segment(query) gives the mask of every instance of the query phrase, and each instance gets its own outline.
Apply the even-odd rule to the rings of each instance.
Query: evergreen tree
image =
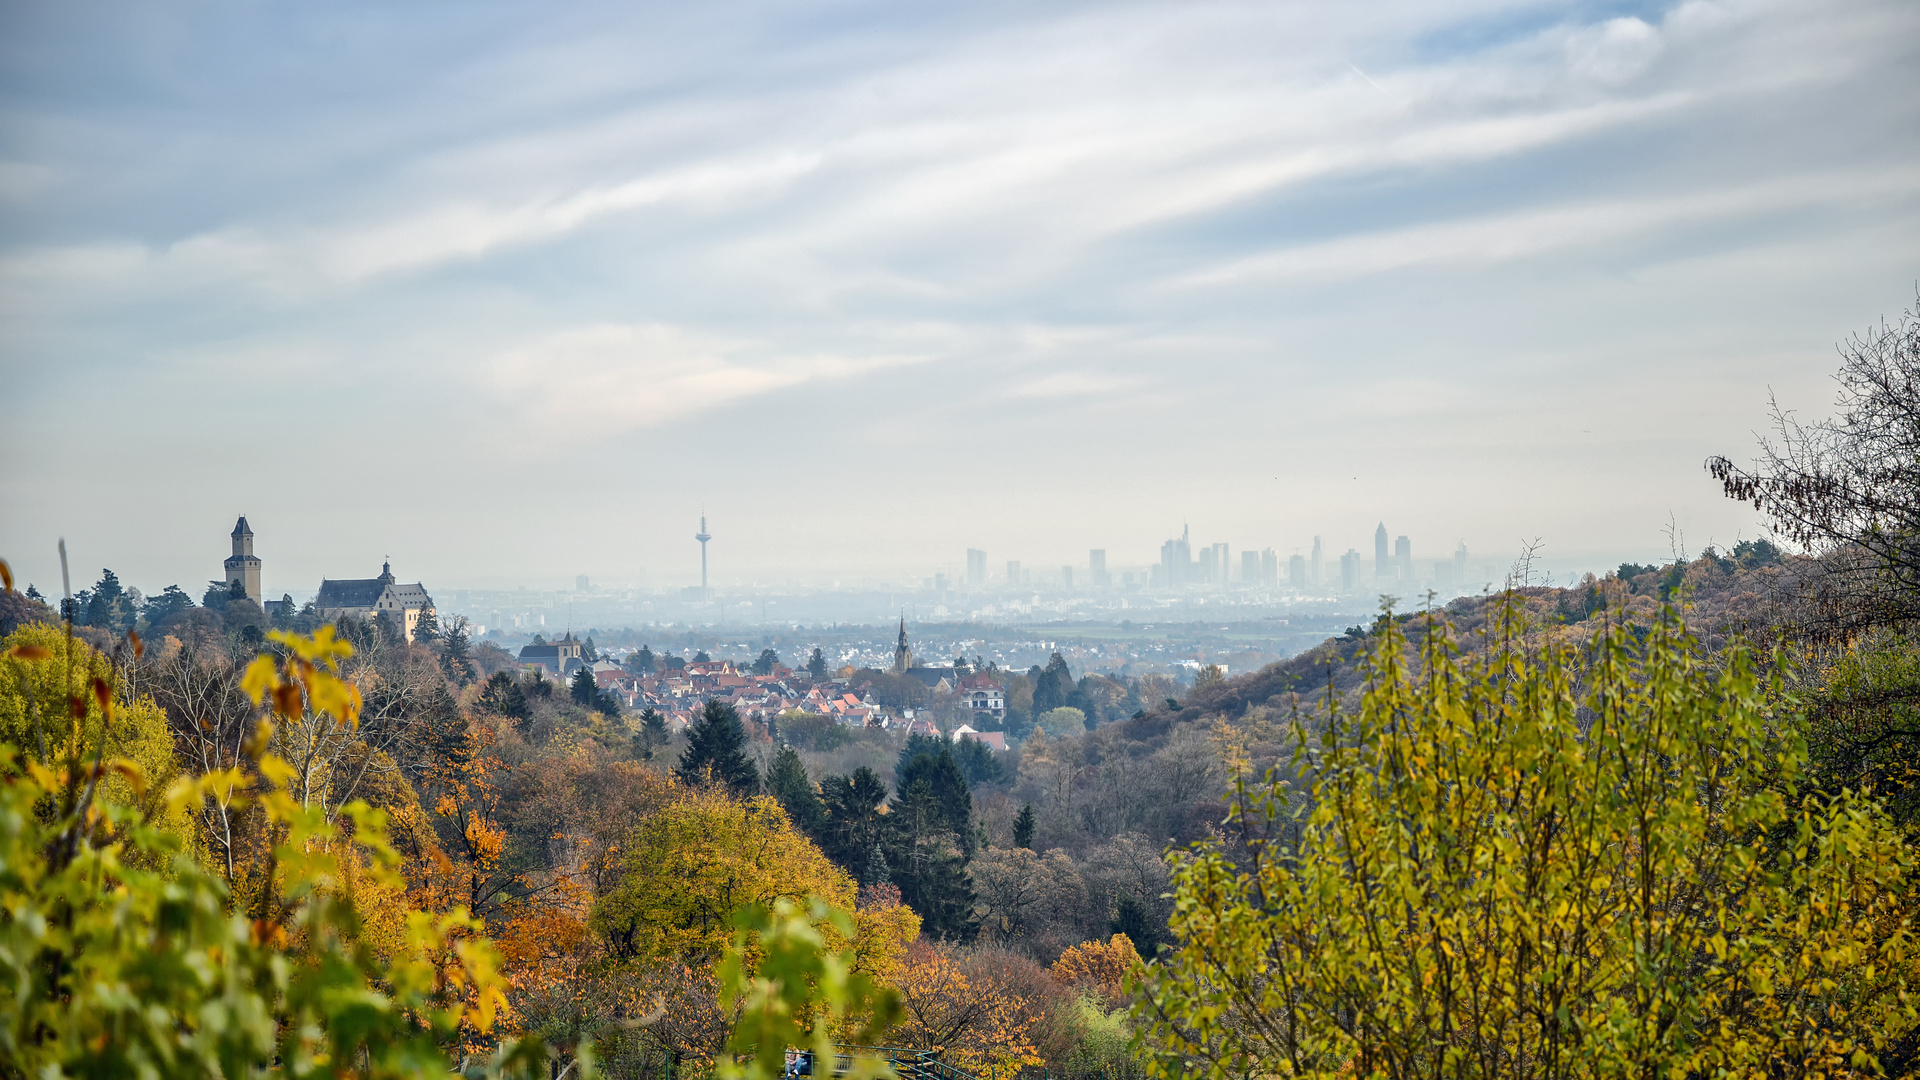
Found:
[[[781,662],[778,654],[773,648],[765,648],[752,665],[752,672],[757,675],[770,675]]]
[[[494,713],[523,723],[530,718],[531,714],[526,694],[509,673],[503,671],[494,673],[483,687],[479,700],[481,706]]]
[[[926,784],[938,816],[937,827],[953,831],[965,856],[971,858],[974,841],[971,818],[972,803],[970,789],[955,760],[951,745],[944,740],[927,736],[911,736],[896,769],[896,791],[904,792],[922,783]]]
[[[1032,849],[1036,822],[1036,817],[1032,804],[1027,802],[1022,808],[1015,820],[1013,830],[1014,845],[1019,848]]]
[[[535,699],[550,699],[553,689],[553,683],[546,679],[541,670],[537,668],[530,668],[527,673],[522,685],[523,692],[526,698],[530,702]]]
[[[855,877],[861,877],[871,860],[870,853],[883,840],[885,817],[880,811],[888,795],[886,786],[870,768],[863,766],[846,776],[827,776],[821,784],[821,798],[824,814],[823,833],[817,838],[823,853]]]
[[[824,679],[827,671],[827,662],[821,649],[816,646],[812,651],[807,663],[806,668],[810,676],[816,680]]]
[[[637,756],[644,760],[651,760],[656,748],[665,745],[670,736],[665,718],[650,706],[641,713],[639,729],[634,736],[642,749]]]
[[[423,609],[415,625],[414,634],[414,639],[417,643],[426,644],[431,644],[440,638],[441,631],[437,616],[432,609]]]
[[[949,826],[949,810],[929,779],[921,777],[897,793],[886,816],[893,881],[900,889],[903,901],[923,917],[923,931],[940,939],[970,941],[978,929],[973,912],[975,898],[966,869],[972,836],[955,834]]]
[[[709,699],[703,708],[701,715],[688,730],[689,743],[674,773],[685,783],[719,782],[739,796],[751,796],[759,792],[760,780],[757,768],[745,753],[746,734],[736,709],[727,702]]]
[[[581,658],[588,663],[598,662],[600,657],[590,632],[582,646]]]
[[[597,688],[593,672],[584,666],[577,669],[570,685],[571,698],[577,703],[590,707],[595,704]]]
[[[790,746],[783,746],[771,766],[768,775],[768,790],[781,802],[794,826],[811,837],[818,837],[825,823],[824,809],[804,766],[795,750]]]
[[[126,595],[115,573],[109,569],[103,569],[102,577],[93,589],[83,591],[79,598],[77,621],[85,625],[112,630],[121,629],[121,622],[131,622]]]
[[[159,595],[149,598],[144,606],[143,613],[149,626],[156,627],[162,625],[170,619],[195,606],[191,596],[177,585],[170,585]]]
[[[1032,711],[1035,716],[1041,715],[1053,709],[1067,706],[1076,686],[1066,662],[1060,653],[1054,652],[1045,670],[1040,671],[1035,679]]]
[[[711,656],[704,650],[699,650],[696,654],[692,662],[697,663],[707,663],[711,662]]]
[[[641,675],[650,675],[656,672],[656,663],[655,656],[647,645],[643,643],[642,648],[630,658],[628,667],[634,672]]]
[[[454,618],[443,635],[443,664],[449,677],[458,685],[464,687],[475,681],[477,677],[477,670],[472,660],[470,650],[470,638],[467,631],[467,624],[465,618]]]
[[[976,738],[961,738],[951,744],[952,754],[968,784],[999,783],[1006,779],[1005,768],[992,749]]]

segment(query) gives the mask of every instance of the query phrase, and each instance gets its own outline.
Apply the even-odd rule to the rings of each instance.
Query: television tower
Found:
[[[702,577],[701,588],[701,595],[703,600],[707,597],[708,583],[707,558],[707,543],[712,538],[708,532],[704,513],[702,513],[700,521],[700,529],[695,538],[701,544]]]

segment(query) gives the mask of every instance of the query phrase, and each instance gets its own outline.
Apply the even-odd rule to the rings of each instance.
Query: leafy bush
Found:
[[[1658,619],[1638,652],[1622,626],[1602,625],[1582,650],[1562,639],[1528,655],[1511,604],[1464,656],[1437,619],[1428,625],[1416,670],[1397,622],[1374,637],[1366,687],[1355,712],[1337,712],[1319,732],[1298,726],[1300,790],[1269,773],[1265,785],[1239,784],[1228,827],[1245,854],[1237,865],[1221,843],[1203,843],[1176,858],[1174,931],[1183,947],[1148,966],[1137,1011],[1161,1075],[1424,1076],[1875,1075],[1875,1056],[1915,1029],[1915,857],[1877,802],[1854,792],[1800,795],[1806,749],[1748,649],[1734,646],[1711,668],[1671,608]]]

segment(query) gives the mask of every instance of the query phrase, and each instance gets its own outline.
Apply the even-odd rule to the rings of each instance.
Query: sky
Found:
[[[1412,537],[1415,557],[1507,559],[1536,537],[1552,557],[1644,558],[1762,535],[1762,521],[1721,497],[1700,464],[1711,453],[1749,457],[1771,400],[1815,418],[1831,407],[1837,342],[1913,305],[1920,276],[1920,6],[1906,0],[1031,3],[88,3],[19,1],[0,6],[0,556],[48,591],[64,536],[80,587],[107,566],[146,591],[218,577],[235,515],[249,516],[269,593],[311,594],[321,577],[370,577],[387,556],[404,579],[446,586],[697,581],[699,515],[708,514],[715,581],[917,578],[964,565],[966,547],[1031,566],[1146,563],[1185,526],[1198,544],[1369,552],[1375,523]]]

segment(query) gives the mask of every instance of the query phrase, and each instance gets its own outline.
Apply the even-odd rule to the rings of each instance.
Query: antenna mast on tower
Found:
[[[704,512],[700,519],[700,528],[695,538],[701,544],[701,561],[702,569],[701,596],[703,600],[707,598],[708,588],[707,543],[712,538],[708,531]]]

